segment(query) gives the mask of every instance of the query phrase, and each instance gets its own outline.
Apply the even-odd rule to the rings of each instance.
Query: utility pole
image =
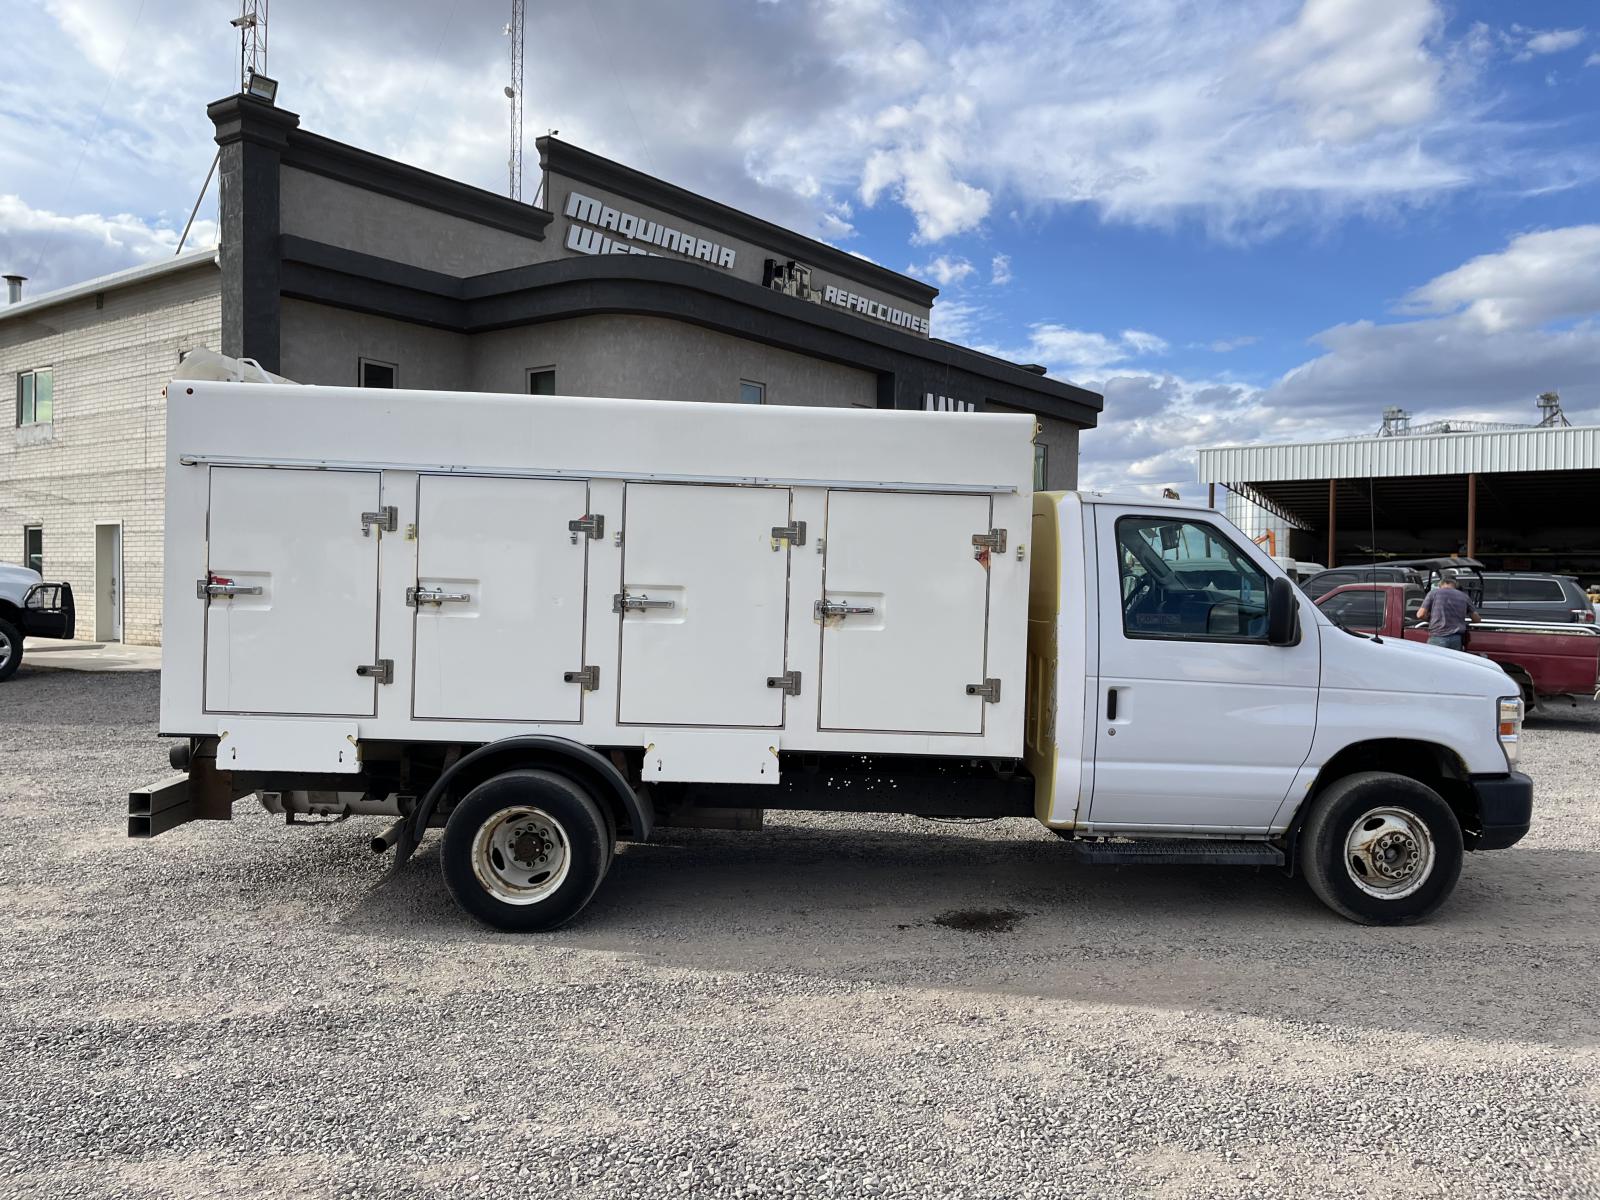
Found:
[[[523,153],[523,105],[525,26],[525,0],[512,0],[511,20],[504,30],[510,41],[511,83],[503,90],[510,103],[510,149],[508,165],[509,182],[508,191],[510,198],[520,201],[522,197]]]

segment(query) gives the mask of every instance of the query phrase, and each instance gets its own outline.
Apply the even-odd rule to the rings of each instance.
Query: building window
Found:
[[[765,384],[741,379],[739,387],[739,402],[745,404],[765,404]]]
[[[23,565],[41,574],[43,570],[42,526],[33,525],[23,527]]]
[[[529,395],[555,395],[555,368],[551,366],[528,369],[527,375],[527,390]]]
[[[53,419],[53,368],[41,368],[19,373],[17,377],[17,426],[50,423]]]
[[[1033,486],[1035,491],[1042,491],[1047,489],[1047,455],[1048,447],[1044,444],[1036,442],[1034,448],[1033,479]]]
[[[395,388],[397,384],[397,364],[363,357],[359,359],[359,379],[361,387],[374,388]]]

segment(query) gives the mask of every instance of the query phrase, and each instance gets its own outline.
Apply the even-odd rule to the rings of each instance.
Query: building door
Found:
[[[122,526],[118,523],[96,523],[95,531],[95,640],[103,642],[121,642],[123,635],[123,607],[124,601],[122,535]]]
[[[625,496],[623,584],[615,602],[620,626],[619,721],[631,724],[734,727],[780,727],[784,717],[784,692],[767,681],[785,672],[789,540],[772,535],[789,522],[790,491],[782,488],[629,483]]]
[[[424,475],[418,483],[418,582],[409,599],[414,602],[416,662],[413,712],[418,718],[572,722],[582,719],[582,685],[563,678],[584,666],[584,600],[588,536],[573,537],[567,522],[586,515],[588,488],[582,481]]]
[[[1266,642],[1267,573],[1218,526],[1202,518],[1104,505],[1095,507],[1096,551],[1100,578],[1099,631],[1100,668],[1090,821],[1111,827],[1265,832],[1308,756],[1316,724],[1320,663],[1318,625],[1305,614],[1299,644],[1279,647]]]
[[[380,477],[377,472],[211,467],[206,576],[198,582],[206,598],[169,597],[169,602],[206,604],[205,704],[207,711],[350,716],[375,715],[378,575],[381,534],[364,516],[380,514]]]
[[[983,733],[986,703],[981,695],[969,695],[967,687],[985,681],[988,563],[975,557],[972,536],[989,531],[992,507],[989,497],[874,492],[834,491],[829,493],[824,566],[824,608],[815,615],[822,621],[821,726],[828,729],[961,734]]]

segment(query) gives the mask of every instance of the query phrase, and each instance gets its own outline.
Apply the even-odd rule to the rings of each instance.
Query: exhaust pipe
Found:
[[[370,844],[371,850],[376,854],[381,854],[394,848],[399,841],[407,821],[403,818],[396,821],[382,833],[372,838]]]

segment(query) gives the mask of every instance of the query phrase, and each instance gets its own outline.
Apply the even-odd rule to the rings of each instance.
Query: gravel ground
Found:
[[[154,674],[91,675],[27,669],[0,690],[0,964],[0,1196],[1024,1197],[1600,1196],[1600,712],[1586,707],[1533,723],[1524,757],[1539,786],[1536,828],[1515,850],[1469,857],[1456,898],[1428,925],[1398,930],[1360,929],[1325,912],[1299,884],[1267,870],[1078,867],[1037,826],[778,814],[763,834],[664,831],[657,844],[624,847],[603,890],[577,923],[553,935],[518,938],[477,928],[457,913],[439,878],[435,840],[394,880],[364,846],[379,820],[293,829],[242,802],[232,824],[190,825],[148,843],[124,839],[125,791],[166,774]],[[948,927],[975,910],[998,914],[988,931]]]

